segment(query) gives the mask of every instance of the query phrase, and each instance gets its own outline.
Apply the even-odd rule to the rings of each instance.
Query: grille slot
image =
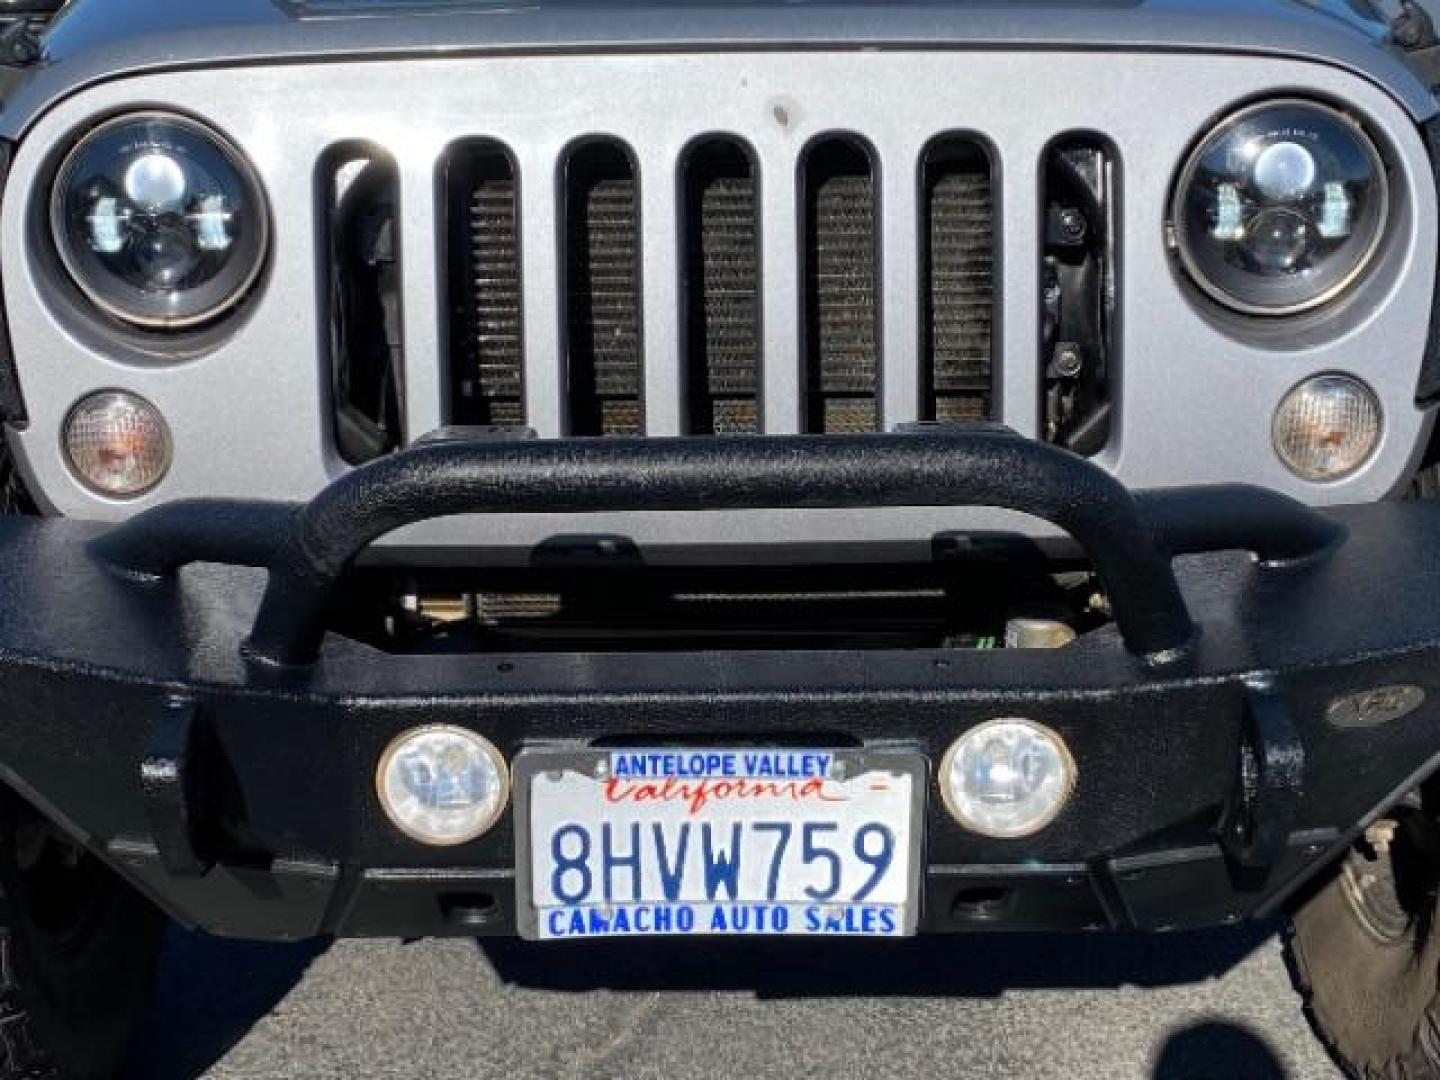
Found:
[[[987,420],[994,418],[994,383],[993,350],[995,238],[991,167],[985,149],[970,139],[945,137],[931,144],[923,163],[922,299],[923,313],[922,419],[948,422]]]
[[[349,464],[361,464],[394,450],[403,441],[402,388],[404,357],[399,250],[399,177],[393,158],[376,148],[353,144],[335,148],[322,160],[320,170],[325,258],[327,349],[330,369],[332,425],[335,447]]]
[[[613,142],[593,142],[574,149],[567,163],[565,178],[565,213],[568,400],[570,432],[577,435],[618,435],[643,433],[638,182],[630,154]]]
[[[451,161],[448,196],[450,220],[464,225],[447,231],[447,235],[463,235],[466,241],[452,245],[449,256],[451,283],[464,283],[453,289],[451,308],[451,344],[455,359],[452,369],[452,419],[458,423],[517,428],[525,426],[519,224],[515,170],[507,152],[495,143],[477,143],[459,150]]]
[[[809,151],[802,166],[805,222],[804,253],[806,405],[805,428],[809,432],[838,433],[876,430],[878,417],[877,272],[875,185],[871,153],[857,141],[836,138],[819,143]]]
[[[655,394],[651,434],[721,435],[764,431],[767,393],[778,429],[826,434],[880,430],[882,413],[903,420],[960,422],[999,419],[997,187],[988,148],[974,135],[940,135],[912,164],[894,163],[914,183],[915,204],[894,227],[903,277],[913,261],[918,289],[914,336],[891,358],[902,400],[886,401],[882,335],[879,155],[860,135],[838,133],[817,139],[801,155],[796,172],[763,169],[752,147],[738,135],[703,135],[645,179],[629,146],[613,138],[583,137],[557,159],[553,205],[548,170],[523,178],[507,148],[482,136],[460,144],[445,158],[443,251],[448,262],[448,408],[440,422],[537,430],[542,436],[647,434],[647,394]],[[773,284],[762,273],[762,184],[794,197],[795,225],[794,272],[772,265]],[[652,236],[641,218],[641,180],[674,190],[658,190]],[[795,370],[766,370],[766,324],[772,317],[776,364]],[[772,310],[768,287],[788,294]],[[642,251],[660,264],[642,271]],[[533,194],[521,207],[522,181]],[[655,341],[646,355],[647,324]]]
[[[757,182],[751,156],[739,144],[728,140],[711,140],[692,149],[684,163],[685,320],[687,432],[694,434],[752,433],[759,431],[760,315]]]

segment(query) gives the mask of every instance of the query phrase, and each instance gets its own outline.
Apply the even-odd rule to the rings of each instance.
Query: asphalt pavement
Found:
[[[1304,1023],[1273,926],[1161,937],[1013,935],[920,939],[905,943],[803,942],[541,945],[510,941],[354,942],[292,947],[229,942],[176,932],[167,944],[162,979],[129,1080],[219,1080],[435,1078],[712,1080],[1013,1077],[1028,1080],[1207,1080],[1339,1077]]]

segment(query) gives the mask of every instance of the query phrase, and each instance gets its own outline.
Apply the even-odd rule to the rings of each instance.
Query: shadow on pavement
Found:
[[[903,942],[716,939],[534,943],[508,939],[482,939],[477,943],[502,980],[522,987],[567,992],[595,990],[686,992],[751,991],[761,998],[857,996],[994,996],[1018,988],[1092,988],[1176,985],[1204,980],[1227,972],[1271,936],[1276,928],[1262,924],[1246,928],[1157,935],[1127,934],[979,934],[909,939]]]
[[[217,1062],[289,993],[316,958],[329,946],[325,941],[288,945],[230,941],[171,928],[161,959],[161,974],[133,1058],[122,1080],[190,1080]]]
[[[536,944],[509,939],[480,940],[477,944],[499,977],[509,984],[564,993],[604,989],[638,992],[748,991],[763,999],[852,996],[991,997],[1010,989],[1180,985],[1223,975],[1269,938],[1275,927],[1259,925],[1245,928],[1160,935],[1120,934],[992,934],[914,939],[902,942],[757,940],[749,939]],[[219,1061],[292,990],[328,944],[273,945],[222,940],[176,930],[167,939],[159,985],[125,1080],[189,1080]],[[1260,1080],[1285,1076],[1275,1056],[1256,1034],[1231,1024],[1208,1021],[1172,1034],[1157,1064],[1154,1080],[1205,1080],[1238,1077]]]
[[[1176,1031],[1167,1038],[1155,1067],[1154,1080],[1231,1080],[1236,1077],[1248,1080],[1283,1080],[1288,1075],[1274,1052],[1260,1035],[1240,1025],[1222,1021],[1207,1021]]]

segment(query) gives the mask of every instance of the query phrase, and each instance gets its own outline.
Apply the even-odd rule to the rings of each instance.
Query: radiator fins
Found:
[[[522,302],[517,187],[513,167],[506,152],[493,144],[483,143],[461,149],[452,163],[450,201],[451,217],[465,243],[455,242],[451,255],[454,298],[451,329],[453,423],[513,428],[526,426],[523,371]]]
[[[832,140],[813,147],[802,168],[805,198],[805,295],[806,431],[822,433],[875,431],[878,417],[875,197],[871,160],[864,148],[847,141]]]
[[[687,431],[694,434],[752,433],[759,431],[760,319],[758,220],[754,171],[747,153],[734,143],[717,141],[694,148],[685,162],[686,350]]]
[[[569,160],[566,178],[567,272],[566,276],[568,388],[571,433],[578,435],[626,435],[643,433],[638,189],[629,155],[612,143],[595,143],[577,149]]]
[[[924,340],[922,374],[922,419],[944,422],[982,421],[993,418],[992,330],[994,307],[994,224],[989,161],[982,150],[973,143],[947,139],[933,146],[926,158],[924,179],[925,247],[922,288]]]
[[[762,366],[761,179],[749,149],[736,139],[715,137],[692,146],[679,162],[679,356],[656,356],[653,362],[676,365],[682,433],[700,436],[762,431]],[[645,433],[645,364],[642,315],[640,180],[629,150],[614,140],[591,140],[574,147],[561,163],[559,216],[563,430],[572,435],[629,435]],[[868,432],[880,428],[881,383],[878,164],[865,142],[850,135],[823,138],[803,154],[798,173],[800,401],[794,403],[802,431],[820,433]],[[931,144],[921,159],[917,229],[921,326],[915,346],[918,400],[896,410],[923,420],[962,422],[995,419],[997,371],[994,355],[997,247],[992,167],[985,149],[973,139],[945,136]],[[491,141],[461,144],[446,165],[450,396],[449,423],[517,428],[526,427],[522,257],[549,258],[549,251],[522,251],[519,180],[508,151]]]

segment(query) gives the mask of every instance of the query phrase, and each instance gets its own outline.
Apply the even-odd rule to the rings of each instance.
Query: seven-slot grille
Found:
[[[745,145],[719,136],[692,145],[681,162],[676,247],[680,356],[656,356],[645,343],[643,252],[647,224],[641,216],[642,184],[674,182],[670,177],[644,177],[631,151],[613,140],[587,140],[570,149],[560,165],[559,297],[565,430],[576,435],[645,434],[647,363],[669,365],[680,381],[681,431],[692,435],[763,431],[763,275],[760,238],[760,203],[766,183],[796,183],[801,335],[797,409],[804,430],[819,433],[871,431],[881,428],[883,279],[880,248],[879,161],[868,144],[853,136],[820,139],[805,151],[796,177],[761,177]],[[914,233],[922,290],[922,333],[914,348],[919,418],[944,421],[993,419],[994,216],[989,159],[974,141],[947,138],[930,147],[921,165],[921,216]],[[527,250],[519,234],[521,179],[504,149],[484,142],[455,151],[462,158],[449,168],[447,240],[469,257],[450,260],[452,421],[459,423],[525,427],[522,259],[552,257],[548,251]]]

